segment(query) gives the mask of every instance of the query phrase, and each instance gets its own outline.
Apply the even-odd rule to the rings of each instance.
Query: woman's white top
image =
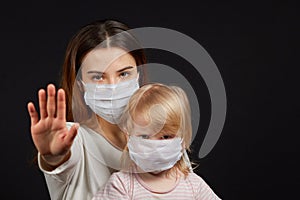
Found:
[[[122,151],[114,146],[101,135],[90,129],[84,126],[80,126],[71,148],[71,155],[70,159],[52,171],[47,171],[41,167],[40,159],[40,153],[38,156],[38,160],[39,166],[45,177],[51,200],[87,200],[92,199],[93,195],[97,192],[102,185],[104,185],[109,178],[112,172],[120,169],[120,164]],[[70,122],[67,122],[67,127],[69,128],[74,124]]]

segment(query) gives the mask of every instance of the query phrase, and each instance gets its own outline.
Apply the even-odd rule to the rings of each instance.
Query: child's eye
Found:
[[[149,139],[149,136],[147,135],[139,135],[139,137],[141,137],[143,139]]]
[[[160,139],[170,139],[174,138],[174,135],[162,135]]]

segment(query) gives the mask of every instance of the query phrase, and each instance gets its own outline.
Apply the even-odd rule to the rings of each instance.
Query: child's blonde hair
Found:
[[[161,130],[174,134],[183,139],[183,148],[189,151],[192,135],[191,112],[189,102],[186,93],[180,87],[174,86],[169,86],[158,83],[149,83],[139,88],[131,97],[128,104],[125,109],[120,121],[120,125],[123,131],[124,131],[130,135],[133,131],[136,116],[141,117],[153,126],[156,127],[161,127]],[[181,158],[168,173],[172,172],[174,168],[180,170],[185,176],[191,171],[183,156]],[[152,109],[155,105],[157,109]]]

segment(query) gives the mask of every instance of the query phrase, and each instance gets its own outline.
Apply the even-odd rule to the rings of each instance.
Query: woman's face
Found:
[[[135,60],[130,54],[119,48],[112,48],[97,48],[88,53],[83,60],[81,67],[82,77],[82,81],[85,83],[110,84],[115,84],[124,81],[132,79],[137,77],[137,68]]]

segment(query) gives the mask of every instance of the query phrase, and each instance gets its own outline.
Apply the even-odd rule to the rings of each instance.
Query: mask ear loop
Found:
[[[187,153],[186,149],[184,149],[183,154],[183,156],[184,160],[188,167],[191,173],[192,171],[193,173],[193,169],[189,158]]]
[[[137,66],[137,78],[139,85],[141,85],[145,84],[146,80],[144,80],[144,76],[145,77],[143,72],[142,67],[146,67],[144,65],[141,65]]]
[[[137,81],[139,85],[141,85],[140,82],[140,72],[138,70],[136,80]]]
[[[83,88],[87,85],[83,82],[82,77],[82,76],[81,65],[77,73],[76,74],[76,78],[75,80],[79,89],[79,91],[83,93],[85,90],[85,88]]]

